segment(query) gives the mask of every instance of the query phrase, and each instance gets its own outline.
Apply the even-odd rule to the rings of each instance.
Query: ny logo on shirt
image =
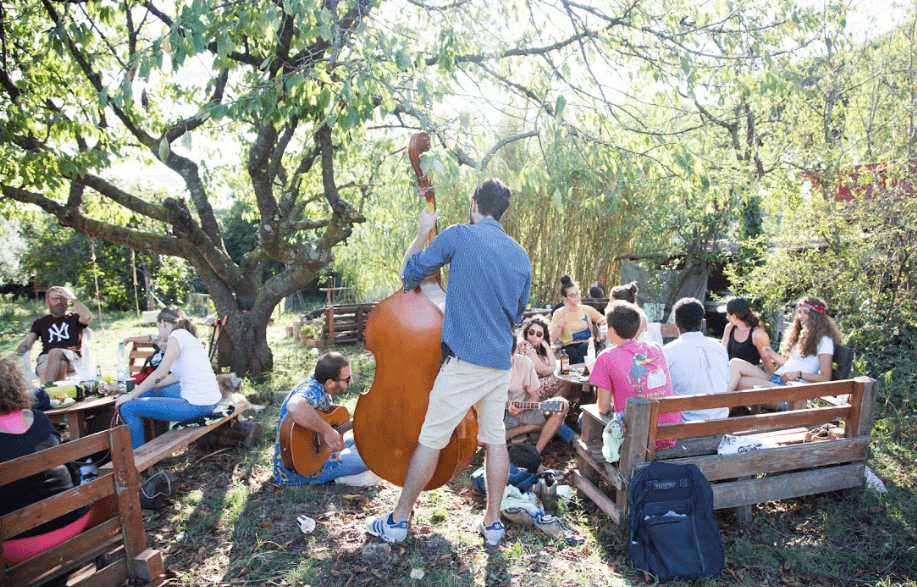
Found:
[[[69,324],[65,322],[58,325],[52,325],[49,331],[49,344],[58,341],[70,340],[69,329]]]

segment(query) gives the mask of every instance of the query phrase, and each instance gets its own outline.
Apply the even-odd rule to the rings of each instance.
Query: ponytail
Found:
[[[170,323],[174,325],[174,329],[184,329],[197,338],[197,328],[185,315],[180,308],[173,306],[166,306],[158,315],[157,320],[161,320]]]

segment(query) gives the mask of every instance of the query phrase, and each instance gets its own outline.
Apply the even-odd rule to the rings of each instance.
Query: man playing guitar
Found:
[[[331,352],[319,357],[313,375],[295,387],[283,402],[279,414],[278,436],[273,457],[274,478],[277,482],[289,485],[319,484],[334,480],[352,485],[373,485],[380,480],[370,472],[359,455],[351,431],[343,435],[331,424],[335,421],[328,415],[343,410],[346,418],[346,409],[341,406],[332,406],[330,396],[343,394],[352,380],[349,360],[339,353]],[[319,446],[326,447],[332,451],[316,473],[302,475],[290,466],[293,461],[289,453],[304,449],[314,453]],[[290,433],[291,428],[302,430],[308,433],[298,438],[314,437],[316,447],[295,445],[297,436]],[[283,425],[286,416],[289,426]],[[307,444],[312,445],[311,438]]]
[[[516,341],[514,337],[512,346],[513,350],[511,376],[508,391],[507,411],[504,420],[507,442],[516,437],[536,431],[540,431],[535,447],[540,454],[563,423],[569,408],[567,400],[560,396],[551,398],[545,402],[538,404],[540,382],[532,360],[527,356],[516,354]],[[548,416],[545,412],[552,412]]]

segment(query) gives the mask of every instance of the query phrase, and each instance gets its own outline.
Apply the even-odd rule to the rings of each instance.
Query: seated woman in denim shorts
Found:
[[[750,389],[757,387],[773,387],[786,385],[791,381],[806,383],[826,382],[831,379],[832,358],[835,344],[840,344],[841,337],[836,325],[831,317],[827,315],[828,308],[826,303],[818,298],[809,296],[803,298],[797,305],[797,312],[793,322],[784,334],[784,340],[780,354],[769,347],[764,349],[765,358],[772,361],[778,367],[773,375],[768,375],[764,370],[741,359],[734,358],[730,362],[730,371],[727,391]]]

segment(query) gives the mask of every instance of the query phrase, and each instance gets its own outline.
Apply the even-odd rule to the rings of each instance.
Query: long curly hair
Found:
[[[551,343],[548,325],[545,319],[539,316],[533,316],[523,322],[522,327],[522,340],[527,341],[527,334],[530,327],[534,325],[537,325],[541,327],[544,333],[544,339],[550,347]],[[547,356],[547,350],[542,346],[540,345],[535,347],[536,353],[541,357]]]
[[[830,337],[835,344],[841,344],[841,335],[833,319],[827,314],[828,306],[826,302],[814,296],[806,296],[799,301],[797,305],[806,304],[822,308],[823,312],[810,309],[807,328],[800,323],[798,309],[795,319],[785,333],[781,349],[782,354],[788,357],[794,345],[802,356],[816,356],[819,342],[826,335]]]
[[[24,375],[19,365],[14,361],[4,358],[0,363],[0,416],[26,409],[31,408],[31,400],[29,388]]]

